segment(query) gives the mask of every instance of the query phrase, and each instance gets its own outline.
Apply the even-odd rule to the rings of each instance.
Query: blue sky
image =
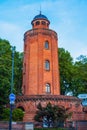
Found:
[[[85,55],[87,55],[87,0],[0,0],[0,36],[2,39],[6,39],[12,44],[10,45],[16,46],[16,50],[19,51],[23,51],[23,36],[25,32],[26,31],[32,29],[31,22],[34,17],[35,16],[39,14],[40,10],[40,6],[41,6],[42,14],[46,15],[50,21],[50,28],[56,31],[58,35],[58,46],[61,47],[62,47],[69,51],[71,55],[74,59],[82,54]]]

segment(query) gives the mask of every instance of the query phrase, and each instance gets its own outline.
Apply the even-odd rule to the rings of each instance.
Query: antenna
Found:
[[[41,3],[40,5],[40,15],[41,13]]]
[[[40,12],[40,16],[42,14],[41,7],[41,3],[40,6],[40,10],[36,10]]]

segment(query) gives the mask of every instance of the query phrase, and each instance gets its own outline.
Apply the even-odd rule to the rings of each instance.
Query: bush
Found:
[[[4,109],[3,108],[2,119],[4,121],[9,121],[10,111],[10,109],[8,108]]]
[[[15,121],[22,121],[23,119],[24,113],[21,109],[17,108],[13,110],[12,113],[12,120]],[[2,116],[2,120],[5,121],[9,121],[10,113],[10,109],[9,108],[5,108],[3,111]]]
[[[23,119],[24,113],[21,109],[17,108],[13,110],[13,121],[22,121]]]

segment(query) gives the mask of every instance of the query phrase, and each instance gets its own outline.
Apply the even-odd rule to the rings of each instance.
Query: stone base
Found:
[[[85,112],[83,112],[83,108],[81,104],[81,100],[77,98],[72,96],[56,95],[32,95],[28,96],[17,96],[16,103],[16,108],[21,108],[25,112],[23,121],[27,122],[30,121],[30,122],[34,121],[34,116],[36,112],[37,106],[39,102],[43,105],[41,106],[47,106],[45,105],[49,103],[49,102],[54,105],[54,104],[57,105],[61,105],[65,107],[66,108],[70,108],[70,111],[73,113],[71,119],[70,117],[69,121],[84,120],[87,120],[87,113]]]

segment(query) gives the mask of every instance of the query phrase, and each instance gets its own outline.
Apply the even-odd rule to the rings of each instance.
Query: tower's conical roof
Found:
[[[48,20],[48,18],[44,15],[40,13],[40,14],[35,16],[33,19],[33,20],[40,19],[44,19]]]
[[[41,13],[41,12],[40,10],[40,14],[36,15],[33,19],[32,22],[36,20],[41,20],[39,19],[47,20],[50,24],[50,22],[46,16]]]

